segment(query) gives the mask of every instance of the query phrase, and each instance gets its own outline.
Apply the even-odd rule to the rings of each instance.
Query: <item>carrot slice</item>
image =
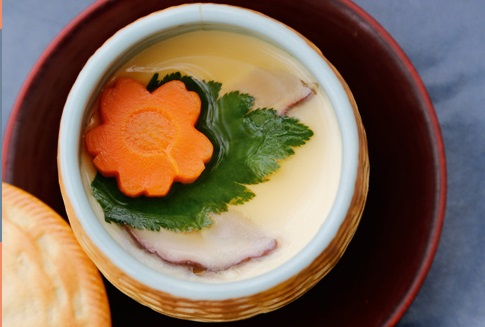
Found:
[[[93,163],[101,174],[110,177],[116,177],[120,191],[129,197],[143,196],[165,196],[174,182],[190,183],[196,180],[205,168],[205,164],[212,158],[213,146],[209,139],[195,128],[201,109],[201,101],[197,93],[187,90],[184,83],[176,80],[166,83],[151,93],[140,83],[132,79],[120,78],[103,90],[100,101],[100,114],[101,124],[87,132],[84,137],[87,151],[93,158]]]

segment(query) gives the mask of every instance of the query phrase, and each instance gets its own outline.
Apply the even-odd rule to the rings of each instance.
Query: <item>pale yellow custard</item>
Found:
[[[337,192],[341,170],[342,148],[340,133],[333,108],[324,92],[315,82],[313,77],[296,60],[280,49],[255,37],[231,32],[214,30],[190,32],[161,41],[146,49],[124,64],[112,79],[123,76],[135,79],[146,85],[155,72],[162,77],[168,73],[177,72],[207,81],[213,80],[222,83],[221,95],[234,90],[254,89],[259,79],[251,80],[254,76],[263,76],[266,72],[277,77],[279,73],[289,74],[311,86],[317,92],[288,111],[288,115],[296,117],[304,124],[310,127],[314,134],[306,144],[295,149],[295,154],[281,163],[281,168],[264,183],[248,186],[257,195],[246,204],[230,207],[252,221],[266,234],[277,240],[277,248],[269,254],[218,272],[204,272],[196,274],[182,266],[169,264],[140,248],[122,227],[104,222],[103,212],[96,200],[91,197],[92,206],[110,234],[125,250],[150,267],[173,276],[207,282],[220,282],[246,279],[274,269],[294,256],[312,239],[328,215]],[[91,195],[90,184],[96,173],[89,156],[84,152],[82,162],[83,180],[87,193]],[[256,107],[266,105],[265,99],[256,97]]]

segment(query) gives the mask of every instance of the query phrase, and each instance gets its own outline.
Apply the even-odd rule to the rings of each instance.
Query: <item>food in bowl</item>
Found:
[[[118,242],[138,259],[162,271],[181,277],[212,282],[246,279],[273,269],[296,254],[310,241],[329,212],[338,187],[341,158],[340,137],[335,115],[324,93],[306,69],[288,54],[271,44],[253,36],[221,30],[205,30],[185,33],[156,43],[132,58],[111,77],[91,115],[86,128],[81,168],[87,193],[97,197],[91,201],[99,219]],[[205,130],[209,138],[201,132],[186,136],[185,152],[177,157],[189,156],[194,165],[205,167],[196,155],[202,153],[206,161],[205,169],[189,182],[173,184],[159,196],[134,194],[121,191],[124,174],[106,167],[103,178],[95,165],[103,166],[109,160],[122,171],[125,160],[131,163],[141,156],[139,165],[133,164],[136,172],[126,172],[127,177],[143,171],[139,178],[153,183],[164,178],[145,176],[158,174],[154,168],[145,173],[146,159],[159,160],[160,152],[164,157],[170,136],[157,134],[151,128],[168,133],[170,122],[154,109],[155,104],[137,104],[137,100],[162,92],[162,86],[149,87],[153,76],[168,76],[165,87],[176,81],[185,81],[199,92],[204,104],[197,107],[199,129]],[[112,124],[115,131],[131,131],[130,136],[108,136],[109,109],[120,120]],[[195,98],[199,96],[182,83],[179,88],[182,94],[190,92]],[[169,106],[170,100],[159,97],[160,107]],[[219,95],[211,94],[210,86],[220,87]],[[105,140],[114,143],[103,147],[97,143]],[[264,125],[252,128],[258,120],[264,119]],[[122,112],[129,102],[133,104],[126,114]],[[160,165],[166,174],[172,170]],[[108,190],[116,178],[117,186]],[[128,101],[123,92],[133,95]],[[248,131],[238,131],[243,125]],[[180,112],[185,108],[174,108]]]
[[[304,293],[335,265],[354,233],[364,204],[367,187],[367,169],[365,137],[353,100],[344,83],[309,42],[283,25],[259,14],[236,7],[198,4],[174,8],[146,17],[123,30],[97,52],[83,70],[68,99],[61,124],[59,153],[60,181],[70,221],[88,252],[108,279],[128,295],[160,312],[180,318],[207,321],[225,321],[245,318],[280,307]],[[302,45],[309,58],[297,58]],[[311,67],[316,59],[323,73]],[[73,153],[68,144],[80,145]],[[267,33],[265,24],[275,30]]]

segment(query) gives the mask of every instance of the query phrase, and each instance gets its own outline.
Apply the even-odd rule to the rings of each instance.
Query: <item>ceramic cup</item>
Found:
[[[365,132],[353,97],[345,82],[335,69],[312,43],[290,27],[260,13],[234,6],[210,4],[191,4],[166,9],[152,14],[136,21],[115,34],[92,56],[80,73],[69,95],[64,109],[60,127],[58,154],[59,179],[63,198],[72,228],[81,245],[105,277],[120,290],[137,301],[165,315],[183,319],[201,321],[229,321],[243,319],[278,309],[303,295],[329,272],[343,255],[357,228],[365,203],[368,186],[369,167]],[[82,160],[83,135],[90,112],[103,87],[121,65],[157,40],[200,29],[221,29],[254,36],[271,43],[294,58],[311,73],[320,92],[324,92],[333,112],[339,133],[340,154],[338,183],[334,197],[324,220],[301,250],[275,268],[253,276],[232,281],[228,280],[214,283],[165,274],[138,260],[108,233],[104,222],[97,217],[88,189],[83,182],[80,164]]]

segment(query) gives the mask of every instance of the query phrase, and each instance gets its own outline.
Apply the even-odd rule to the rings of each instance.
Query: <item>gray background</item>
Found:
[[[406,0],[396,1],[354,0],[357,4],[373,16],[393,37],[408,55],[420,74],[432,98],[442,130],[446,150],[448,170],[448,198],[446,216],[440,243],[433,265],[417,297],[398,325],[404,327],[424,326],[428,327],[485,326],[485,90],[485,0]],[[38,58],[52,40],[74,17],[91,4],[93,0],[3,0],[2,71],[2,137],[14,101],[28,73]]]

